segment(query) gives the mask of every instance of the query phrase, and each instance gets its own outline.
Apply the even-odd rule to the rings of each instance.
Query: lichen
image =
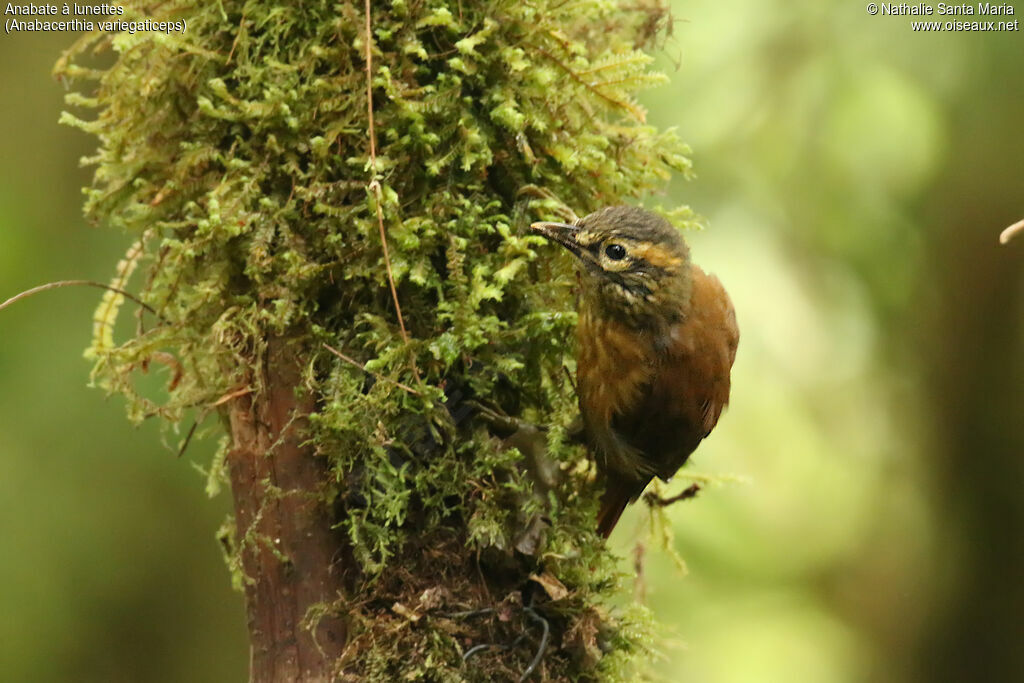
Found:
[[[659,191],[673,172],[689,172],[686,150],[673,133],[647,126],[635,93],[663,81],[645,52],[668,11],[659,0],[489,0],[398,0],[372,4],[371,37],[375,154],[370,153],[364,2],[313,0],[291,7],[261,1],[208,3],[151,1],[130,3],[131,16],[187,19],[186,33],[91,34],[80,39],[57,64],[57,74],[87,92],[70,92],[67,103],[95,112],[88,120],[66,113],[61,120],[98,137],[94,181],[86,191],[86,216],[132,235],[133,243],[116,277],[158,313],[139,311],[134,331],[116,325],[120,301],[103,302],[90,350],[95,385],[125,395],[133,421],[157,416],[173,429],[203,418],[234,392],[264,390],[247,370],[263,355],[268,337],[286,335],[305,349],[305,388],[317,398],[308,438],[332,474],[325,487],[361,569],[359,599],[346,606],[353,629],[338,671],[375,680],[489,680],[519,676],[539,648],[540,628],[529,614],[535,607],[551,629],[551,644],[537,671],[546,679],[626,678],[628,654],[644,646],[643,620],[607,606],[619,583],[613,559],[592,533],[595,488],[584,450],[567,442],[564,428],[574,416],[571,281],[567,264],[526,229],[532,220],[585,212]],[[539,495],[520,447],[509,447],[479,417],[478,404],[532,424],[549,425],[545,454],[560,471],[555,486]],[[556,600],[536,589],[537,605],[514,602],[539,566],[558,578],[568,593]],[[540,515],[549,524],[535,553],[514,550],[524,524]],[[383,223],[406,340],[389,286],[379,224]],[[170,376],[162,388],[137,379],[155,360]],[[227,527],[219,533],[229,549],[242,534]],[[210,467],[212,492],[223,469],[223,455]],[[331,354],[322,344],[335,346],[366,369]],[[471,646],[495,644],[464,660]]]

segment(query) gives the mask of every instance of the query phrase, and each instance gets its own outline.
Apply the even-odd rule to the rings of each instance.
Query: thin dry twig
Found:
[[[232,390],[217,399],[214,403],[210,404],[209,408],[216,408],[233,399],[247,394],[252,393],[253,389],[249,386],[244,386],[240,388]]]
[[[1024,231],[1024,218],[1003,230],[1000,236],[999,240],[1001,244],[1006,244],[1017,235]]]
[[[163,365],[171,370],[172,375],[167,387],[168,392],[174,391],[180,383],[184,375],[183,368],[175,356],[171,353],[159,351],[154,351],[144,360],[141,365],[143,372],[148,373],[149,366],[151,362],[156,362]]]
[[[185,438],[181,444],[176,457],[180,459],[186,451],[199,425],[206,417],[208,413],[204,411],[199,417],[195,418]]]
[[[1,310],[23,299],[39,293],[53,289],[70,286],[90,286],[114,292],[132,301],[151,313],[164,320],[153,308],[132,294],[121,289],[97,282],[88,280],[63,280],[44,284],[19,293],[0,304]]]
[[[375,122],[372,95],[372,48],[371,25],[371,0],[365,0],[365,37],[368,123],[369,129],[368,133],[370,149],[369,153],[371,169],[373,176],[369,188],[374,192],[376,211],[389,285],[394,304],[402,338],[404,343],[408,344],[409,340],[398,297],[389,255],[389,251],[383,219],[381,186],[377,177],[375,127]]]
[[[379,380],[390,383],[411,394],[417,396],[421,396],[420,392],[402,383],[369,370],[362,364],[329,345],[324,342],[323,347],[344,361],[358,368],[368,374]]]

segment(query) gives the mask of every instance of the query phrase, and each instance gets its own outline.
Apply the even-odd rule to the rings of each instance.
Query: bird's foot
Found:
[[[644,501],[651,507],[666,507],[680,501],[695,498],[701,489],[700,484],[694,483],[680,493],[676,495],[668,497],[663,497],[653,492],[646,493],[643,497]]]

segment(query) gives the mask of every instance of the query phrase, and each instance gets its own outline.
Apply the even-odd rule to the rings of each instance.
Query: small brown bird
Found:
[[[730,373],[740,337],[731,300],[717,278],[690,262],[689,250],[678,231],[663,218],[640,208],[621,206],[599,210],[571,224],[536,222],[530,227],[575,255],[579,274],[577,383],[584,432],[607,484],[598,518],[598,533],[607,538],[627,505],[637,499],[654,476],[670,479],[714,427],[730,396]]]

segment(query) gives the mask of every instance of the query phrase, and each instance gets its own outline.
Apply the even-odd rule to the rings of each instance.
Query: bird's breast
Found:
[[[634,328],[614,317],[602,316],[583,299],[579,317],[578,386],[581,413],[600,467],[617,475],[639,480],[638,474],[670,477],[714,427],[729,398],[730,372],[739,339],[732,304],[717,278],[692,265],[693,291],[685,311],[673,322],[658,328]]]
[[[616,321],[582,310],[578,325],[578,348],[577,371],[581,408],[585,419],[590,423],[609,424],[613,416],[638,400],[641,389],[649,383],[655,370],[657,353],[653,341],[640,332],[631,329]]]

